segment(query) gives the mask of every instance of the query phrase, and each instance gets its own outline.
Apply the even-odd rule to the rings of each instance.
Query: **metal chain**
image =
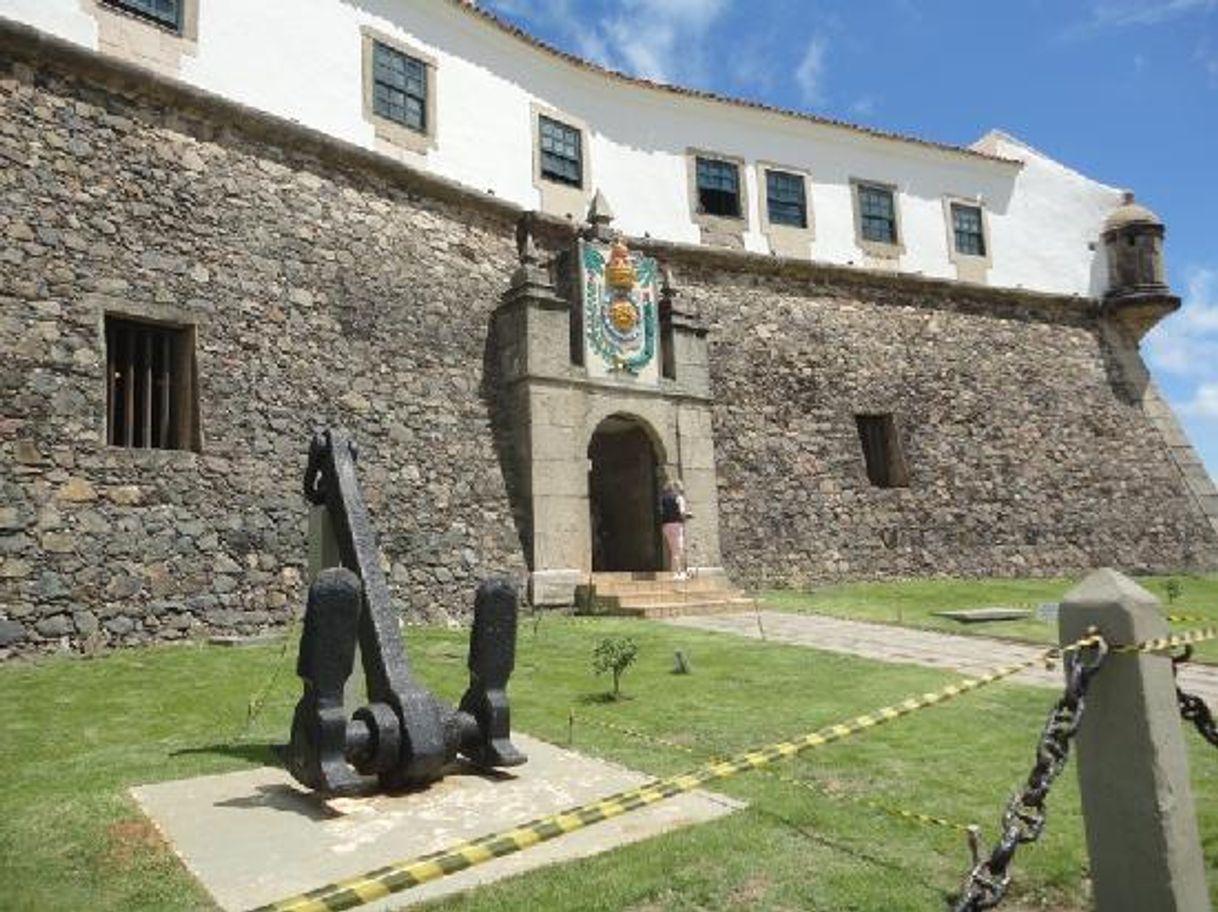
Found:
[[[1108,652],[1107,644],[1100,637],[1093,637],[1089,648],[1065,653],[1067,682],[1063,696],[1050,712],[1037,747],[1036,762],[1021,793],[1013,797],[1002,814],[1000,839],[985,859],[976,861],[965,881],[954,912],[975,912],[995,908],[1007,894],[1011,879],[1008,869],[1018,846],[1038,840],[1046,825],[1046,802],[1051,786],[1066,765],[1072,739],[1078,730],[1085,709],[1085,696],[1091,679],[1101,666]]]
[[[1177,683],[1176,690],[1181,716],[1184,720],[1192,723],[1200,734],[1213,746],[1218,747],[1218,727],[1206,703],[1198,696],[1184,692]],[[1172,657],[1173,675],[1175,676],[1180,665],[1190,660],[1194,648],[1188,644],[1181,655]]]

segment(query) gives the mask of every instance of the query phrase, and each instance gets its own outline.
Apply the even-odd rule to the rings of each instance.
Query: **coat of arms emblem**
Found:
[[[581,240],[580,251],[586,340],[589,348],[601,358],[610,371],[638,375],[655,357],[658,326],[658,268],[655,260],[629,250],[620,239],[607,246]]]

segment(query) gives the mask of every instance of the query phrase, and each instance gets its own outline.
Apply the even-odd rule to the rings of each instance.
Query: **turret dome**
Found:
[[[1106,218],[1103,228],[1105,234],[1133,225],[1144,225],[1162,227],[1164,223],[1154,212],[1136,202],[1134,192],[1126,191],[1121,205]]]

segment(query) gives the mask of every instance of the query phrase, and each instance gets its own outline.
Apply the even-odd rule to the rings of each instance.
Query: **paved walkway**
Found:
[[[974,676],[1038,656],[1045,648],[980,637],[955,635],[847,620],[819,615],[802,615],[762,610],[759,621],[767,640],[853,655],[881,661],[929,666]],[[676,617],[663,621],[672,625],[760,638],[758,614],[745,614]],[[1218,667],[1189,664],[1180,669],[1180,683],[1186,691],[1198,695],[1212,707],[1218,707]],[[1019,673],[1010,680],[1033,685],[1060,688],[1063,682],[1060,665],[1052,672],[1039,665]]]

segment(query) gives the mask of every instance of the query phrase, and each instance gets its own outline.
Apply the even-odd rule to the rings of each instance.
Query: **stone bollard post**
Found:
[[[1183,735],[1169,656],[1158,654],[1110,654],[1091,682],[1077,742],[1078,773],[1097,912],[1209,912],[1210,906]],[[1131,644],[1167,635],[1168,629],[1157,599],[1130,579],[1108,568],[1094,572],[1062,598],[1059,617],[1059,640],[1064,646],[1085,637],[1089,628],[1095,626],[1110,645]]]

